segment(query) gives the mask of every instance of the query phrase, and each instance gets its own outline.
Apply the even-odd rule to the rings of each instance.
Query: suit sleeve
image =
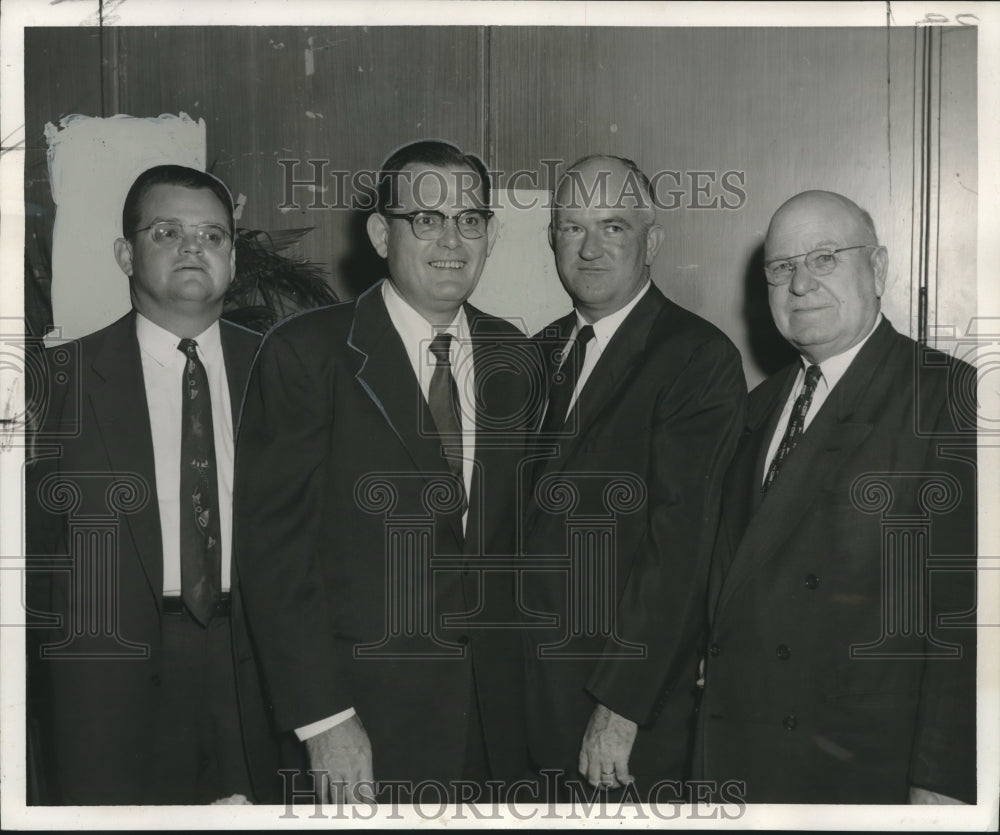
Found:
[[[976,575],[973,567],[977,552],[976,525],[977,502],[975,429],[963,433],[954,425],[943,385],[939,401],[940,413],[928,443],[926,472],[931,480],[939,472],[951,477],[957,488],[956,506],[932,517],[930,556],[939,567],[929,573],[931,601],[929,640],[938,645],[930,646],[920,685],[920,702],[910,763],[910,785],[971,803],[976,803]],[[941,654],[941,643],[958,647],[958,657],[948,657]],[[975,376],[971,367],[958,364],[951,368],[960,374],[963,368]]]
[[[705,625],[705,599],[711,554],[717,530],[723,477],[735,449],[745,414],[746,390],[739,354],[726,338],[719,336],[695,348],[681,374],[657,398],[653,420],[647,488],[648,527],[619,600],[616,629],[620,639],[646,647],[646,658],[639,662],[617,656],[617,644],[610,644],[594,669],[586,689],[602,704],[642,725],[654,720],[683,668],[695,653]]]
[[[237,444],[234,501],[236,557],[247,620],[274,709],[276,723],[282,731],[304,726],[352,706],[347,684],[334,667],[334,641],[323,570],[322,503],[328,466],[328,438],[332,419],[332,358],[286,337],[279,328],[265,340],[252,371],[245,398]]]

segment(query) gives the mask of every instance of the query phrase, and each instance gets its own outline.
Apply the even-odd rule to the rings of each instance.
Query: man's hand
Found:
[[[591,785],[612,788],[618,788],[634,779],[628,772],[628,761],[637,731],[637,724],[615,713],[602,704],[598,704],[589,720],[579,755],[578,768]]]
[[[325,801],[336,803],[374,802],[374,783],[371,748],[368,736],[359,717],[355,715],[337,725],[305,740],[312,769],[323,772],[321,792]]]
[[[967,805],[962,801],[942,794],[918,787],[912,786],[909,789],[909,804],[914,805]]]

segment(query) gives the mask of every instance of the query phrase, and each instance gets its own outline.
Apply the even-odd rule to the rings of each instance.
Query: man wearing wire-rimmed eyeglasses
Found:
[[[695,755],[695,777],[737,786],[747,802],[832,803],[974,803],[976,799],[975,562],[976,463],[975,368],[899,334],[880,311],[888,273],[888,250],[879,242],[871,217],[848,198],[828,191],[808,191],[789,199],[773,216],[764,245],[764,274],[774,323],[801,358],[760,385],[750,396],[746,430],[727,477],[709,595],[710,626]]]
[[[140,174],[129,189],[123,208],[123,236],[114,243],[116,259],[129,284],[133,310],[113,324],[74,343],[50,348],[45,423],[37,442],[41,457],[28,468],[28,564],[55,570],[31,572],[29,591],[37,611],[57,616],[29,640],[29,735],[39,802],[58,804],[194,804],[234,798],[267,802],[280,798],[281,784],[270,725],[243,620],[232,562],[232,494],[235,424],[259,334],[219,320],[235,267],[233,205],[227,186],[210,174],[179,165],[158,165]]]

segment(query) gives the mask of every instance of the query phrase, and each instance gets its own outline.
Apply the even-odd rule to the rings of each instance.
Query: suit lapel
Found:
[[[632,371],[645,352],[649,337],[658,316],[667,304],[665,297],[655,286],[651,286],[618,328],[599,359],[581,391],[569,420],[575,422],[575,432],[561,444],[561,454],[549,463],[547,469],[561,469],[589,433],[606,408],[617,401],[617,392],[627,385]]]
[[[148,488],[148,498],[144,505],[133,513],[122,514],[126,523],[120,530],[129,532],[158,608],[162,605],[163,567],[161,530],[158,509],[153,448],[139,347],[135,327],[135,314],[131,313],[113,325],[100,351],[92,363],[93,383],[89,388],[90,405],[96,418],[96,426],[113,472],[120,473],[136,473]]]
[[[433,418],[421,391],[404,346],[386,310],[380,282],[357,298],[354,318],[348,338],[348,346],[356,352],[359,363],[355,377],[378,409],[386,423],[403,445],[419,473],[428,478],[448,474],[447,462],[442,454],[440,442],[431,434],[434,430]],[[457,535],[461,542],[461,518],[457,519]]]
[[[530,528],[539,513],[534,487],[545,474],[562,470],[573,457],[576,451],[591,432],[605,410],[618,401],[620,391],[627,387],[634,371],[645,353],[653,329],[660,315],[669,303],[654,284],[639,301],[618,328],[587,380],[570,415],[567,425],[572,427],[572,433],[555,441],[559,451],[553,456],[541,459],[535,468],[532,489],[529,497],[526,527]],[[576,321],[575,311],[554,323],[544,333],[552,333],[551,328],[558,328],[559,336],[568,340]],[[539,452],[543,452],[552,442],[542,436]],[[558,368],[552,363],[547,369],[550,376]]]
[[[254,353],[248,350],[241,350],[238,337],[246,335],[248,338],[252,332],[241,333],[242,328],[220,320],[220,333],[228,386],[230,395],[234,438],[238,425],[245,391],[254,357]]]
[[[865,395],[875,383],[881,360],[894,333],[887,320],[883,320],[836,386],[785,463],[779,475],[752,517],[740,542],[720,595],[718,610],[739,586],[748,579],[761,564],[776,556],[780,547],[803,520],[834,472],[842,465],[869,435],[873,427],[872,422],[857,411]],[[766,450],[776,425],[775,411],[780,412],[790,389],[787,384],[780,388],[786,395],[775,399],[758,441]],[[762,463],[759,458],[753,474],[752,488],[758,491],[763,474]]]

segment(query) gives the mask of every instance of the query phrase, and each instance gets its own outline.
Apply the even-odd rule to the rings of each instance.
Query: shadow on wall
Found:
[[[359,295],[379,280],[387,275],[387,268],[385,262],[374,249],[368,237],[366,225],[369,212],[357,210],[351,212],[348,228],[348,250],[337,264],[335,273],[339,278],[345,292],[342,298],[349,299]]]
[[[750,360],[769,376],[797,359],[797,353],[782,337],[773,323],[769,307],[767,285],[764,275],[764,247],[762,242],[753,252],[748,262],[744,279],[744,293],[743,316],[747,326],[747,341]]]

